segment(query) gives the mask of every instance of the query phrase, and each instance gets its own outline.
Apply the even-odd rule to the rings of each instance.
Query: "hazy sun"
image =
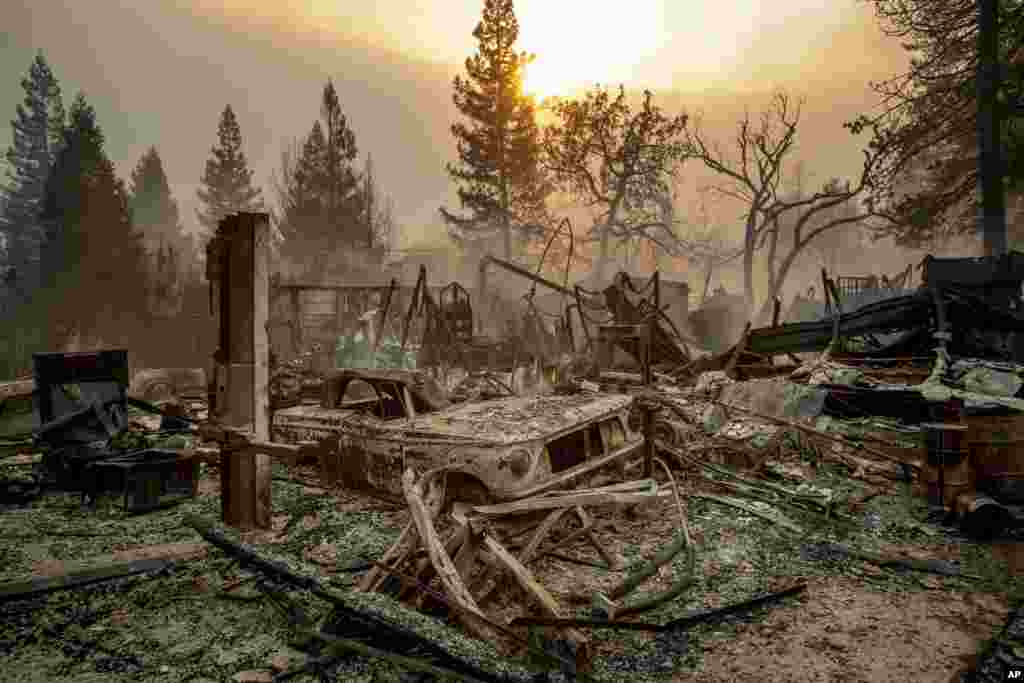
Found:
[[[516,3],[516,12],[520,27],[519,48],[536,54],[536,59],[526,70],[523,90],[540,101],[546,97],[568,95],[579,89],[598,83],[612,85],[632,80],[634,68],[638,63],[654,54],[668,39],[663,27],[663,0],[631,0],[625,5],[610,3],[596,3],[591,0],[522,0]]]

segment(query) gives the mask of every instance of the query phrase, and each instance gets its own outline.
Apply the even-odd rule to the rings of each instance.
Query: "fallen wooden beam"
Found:
[[[491,535],[484,535],[484,545],[512,575],[523,589],[536,600],[543,610],[552,616],[561,617],[561,610],[556,600],[535,578],[529,570],[521,563]]]
[[[690,628],[695,625],[708,622],[726,616],[758,607],[801,592],[807,588],[807,583],[800,583],[783,590],[766,594],[719,608],[706,610],[697,610],[683,617],[672,620],[664,624],[614,621],[603,619],[555,619],[543,617],[516,617],[511,622],[511,626],[532,625],[563,627],[576,626],[622,630],[635,630],[661,632]]]
[[[656,480],[650,479],[638,479],[594,488],[580,488],[569,490],[548,491],[540,495],[544,497],[567,495],[575,495],[587,493],[610,492],[625,492],[646,491],[656,488],[657,484]]]
[[[831,551],[874,564],[882,567],[893,566],[911,570],[947,576],[953,576],[976,579],[982,578],[976,575],[965,574],[961,572],[959,567],[949,562],[941,560],[921,560],[917,559],[882,555],[858,549],[844,544],[834,543],[826,543],[825,548]]]
[[[396,541],[380,560],[380,564],[387,565],[397,558],[396,566],[400,565],[418,540],[418,534],[414,521],[409,521]],[[357,590],[363,592],[374,591],[385,577],[379,566],[375,566],[362,578],[357,586]]]
[[[540,544],[547,536],[563,515],[567,512],[568,508],[558,508],[550,512],[542,522],[520,555],[520,559],[523,564],[527,564],[531,561],[539,548]]]
[[[513,576],[522,589],[533,597],[547,614],[556,618],[562,618],[561,609],[554,597],[538,582],[529,570],[495,539],[490,535],[484,534],[484,545],[495,557]],[[586,635],[569,628],[566,633],[569,639],[575,642],[577,655],[577,665],[589,661],[589,640]]]
[[[0,603],[27,598],[56,591],[80,588],[90,585],[136,575],[159,571],[173,566],[176,561],[165,559],[143,559],[73,572],[55,577],[38,577],[23,581],[0,584]]]
[[[484,683],[484,679],[430,664],[417,658],[401,655],[376,648],[354,640],[342,638],[321,632],[313,631],[307,631],[307,635],[326,641],[326,651],[349,651],[368,657],[378,658],[391,663],[403,669],[417,671],[435,676],[442,680],[453,679],[470,683]],[[487,680],[495,680],[491,676]]]
[[[444,548],[449,557],[452,557],[457,569],[459,560],[456,552],[461,553],[466,543],[469,530],[469,524],[461,524],[444,544]],[[432,567],[431,560],[429,554],[417,562],[412,574],[419,580],[429,581],[432,576],[429,571]],[[406,597],[407,591],[403,590],[399,594],[398,599],[402,600]],[[421,607],[417,598],[416,607]],[[460,575],[465,579],[463,572],[459,571]]]
[[[472,568],[480,548],[481,537],[480,530],[474,527],[472,523],[468,522],[459,529],[458,535],[461,536],[457,553],[454,558],[454,564],[457,571],[462,580],[468,583],[471,575]]]
[[[420,537],[430,557],[431,561],[446,592],[453,601],[482,616],[482,612],[468,589],[463,582],[454,564],[441,543],[420,492],[421,487],[415,482],[415,475],[412,469],[407,469],[403,476],[403,490],[414,522]],[[467,627],[471,627],[472,622],[466,620]]]
[[[584,538],[592,531],[594,524],[594,520],[591,518],[588,522],[584,523],[583,527],[571,533],[567,536],[559,541],[559,547],[566,547],[580,538]],[[542,551],[535,555],[531,560],[536,560],[544,557],[548,555],[549,551]]]
[[[734,376],[734,371],[739,358],[746,349],[751,331],[752,325],[749,320],[746,324],[740,339],[735,346],[728,360],[724,369],[724,374],[731,379],[736,379]]]
[[[298,588],[310,591],[314,595],[332,604],[334,609],[351,624],[377,636],[392,637],[408,642],[413,641],[425,652],[444,662],[466,669],[469,665],[456,658],[439,645],[407,628],[391,622],[373,613],[350,607],[341,596],[326,588],[315,578],[297,574],[282,562],[270,560],[262,557],[252,550],[227,538],[222,532],[206,520],[196,515],[185,515],[184,523],[202,535],[206,540],[235,558],[259,571]],[[476,676],[497,681],[496,678],[484,672]]]
[[[584,508],[577,506],[575,510],[580,520],[583,527],[587,529],[586,537],[610,570],[616,570],[618,567],[618,563],[604,547],[597,538],[593,530],[594,522]]]
[[[474,513],[482,515],[499,515],[514,514],[539,510],[574,507],[586,505],[617,504],[633,504],[648,501],[652,498],[656,497],[657,493],[653,488],[642,492],[601,491],[597,490],[582,493],[556,496],[541,496],[512,502],[493,505],[475,506],[470,508]]]
[[[561,486],[569,485],[574,481],[587,476],[595,471],[629,456],[635,453],[643,447],[643,441],[627,444],[602,457],[589,460],[579,469],[571,468],[548,479],[528,489],[520,491],[515,495],[515,500],[524,500],[543,493],[557,489]]]
[[[539,659],[562,665],[567,670],[571,670],[576,666],[576,662],[571,662],[534,644],[506,626],[487,618],[485,622],[497,632],[501,633],[524,647]],[[480,618],[475,613],[469,612],[462,606],[449,600],[446,596],[433,590],[427,585],[413,577],[379,563],[375,563],[381,570],[397,578],[406,584],[414,586],[422,592],[454,610],[462,613],[471,618]]]
[[[879,458],[905,466],[921,469],[921,463],[914,461],[906,461],[879,450],[862,445],[854,444],[850,440],[836,436],[794,421],[762,414],[747,408],[715,399],[707,399],[712,403],[719,405],[727,409],[736,410],[781,425],[793,428],[810,435],[842,444],[854,450],[861,450]],[[891,446],[897,445],[875,437],[866,437],[862,440],[870,440],[887,444]]]

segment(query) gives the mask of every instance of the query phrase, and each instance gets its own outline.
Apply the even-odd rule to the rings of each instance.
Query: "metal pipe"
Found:
[[[567,288],[552,282],[517,265],[500,258],[491,255],[487,255],[481,260],[480,267],[481,277],[485,273],[487,266],[491,263],[498,265],[513,273],[521,276],[555,291],[570,296],[574,296],[574,292]]]

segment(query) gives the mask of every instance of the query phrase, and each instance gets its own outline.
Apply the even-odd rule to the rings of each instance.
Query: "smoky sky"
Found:
[[[282,144],[307,133],[317,115],[319,94],[328,76],[334,79],[343,108],[355,132],[361,156],[372,153],[378,182],[395,203],[395,214],[409,244],[438,235],[437,206],[455,199],[443,166],[456,155],[449,128],[457,114],[451,102],[451,82],[475,47],[471,34],[483,2],[390,0],[367,4],[288,0],[244,3],[238,0],[36,1],[0,12],[0,117],[9,122],[23,93],[19,85],[37,49],[43,49],[63,88],[66,103],[81,89],[94,107],[107,139],[107,150],[124,179],[148,146],[158,147],[187,228],[195,229],[195,190],[216,136],[218,116],[231,103],[240,123],[246,154],[267,200],[274,199],[269,177],[278,169]],[[699,111],[710,129],[728,133],[728,126],[747,106],[754,114],[773,88],[786,87],[805,98],[797,151],[815,178],[855,173],[863,143],[842,130],[841,123],[875,104],[866,82],[895,75],[908,61],[897,41],[882,37],[869,5],[853,0],[841,0],[823,11],[807,0],[742,1],[730,17],[686,13],[679,2],[657,3],[657,47],[629,64],[627,87],[651,87],[666,109]],[[544,3],[523,0],[524,40],[528,34],[525,18],[543,17]],[[9,145],[9,126],[5,126],[0,145]]]

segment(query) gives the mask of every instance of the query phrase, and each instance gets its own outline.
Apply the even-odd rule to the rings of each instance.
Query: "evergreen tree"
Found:
[[[511,258],[513,231],[528,239],[543,230],[548,218],[544,201],[551,191],[539,164],[541,146],[533,99],[522,94],[523,69],[534,57],[513,51],[519,31],[512,0],[485,0],[482,19],[473,33],[479,44],[477,54],[467,59],[465,65],[468,78],[455,76],[453,102],[469,123],[456,123],[450,128],[457,141],[459,164],[447,164],[448,174],[460,184],[458,194],[462,208],[469,211],[469,216],[457,216],[443,207],[439,210],[457,241],[477,239],[498,229],[502,235],[505,258]]]
[[[278,184],[278,195],[282,215],[281,224],[290,237],[304,244],[315,244],[317,249],[331,251],[340,248],[367,244],[364,213],[362,205],[363,194],[359,175],[353,163],[357,155],[355,137],[341,108],[338,96],[332,82],[328,80],[321,97],[321,119],[316,121],[299,149],[286,149],[282,157],[281,179]]]
[[[155,147],[150,147],[142,156],[131,174],[131,192],[130,205],[133,223],[136,229],[142,232],[151,249],[160,244],[174,245],[178,249],[182,230],[178,205],[172,196],[167,177],[160,157]]]
[[[378,247],[390,247],[396,236],[391,198],[383,196],[375,176],[372,156],[367,155],[362,176],[362,185],[360,191],[360,205],[362,212],[362,221],[367,246],[371,248]]]
[[[358,154],[354,133],[341,109],[339,99],[332,81],[328,80],[322,95],[321,114],[324,125],[325,145],[322,155],[323,165],[322,172],[316,177],[323,200],[325,215],[329,232],[329,249],[339,243],[349,246],[366,243],[359,228],[359,218],[361,211],[359,199],[359,177],[352,165]]]
[[[212,158],[207,160],[202,178],[203,187],[196,191],[205,208],[197,211],[197,218],[209,236],[213,234],[221,218],[234,212],[263,211],[263,202],[260,189],[252,187],[253,170],[249,169],[242,147],[242,138],[239,126],[231,106],[227,105],[222,113],[218,128],[218,146],[211,149]]]
[[[137,285],[146,278],[145,255],[140,236],[131,225],[128,193],[104,150],[104,136],[96,120],[95,112],[80,93],[70,107],[68,124],[63,133],[61,147],[47,180],[42,213],[45,235],[42,259],[51,347],[59,348],[75,331],[87,338],[93,334],[100,334],[104,340],[122,341],[132,322],[144,321],[146,314],[145,288]]]
[[[372,157],[368,154],[364,169],[362,186],[360,191],[364,228],[368,248],[374,248],[376,241],[375,220],[380,209],[377,194],[376,182],[373,171]]]
[[[188,259],[192,258],[190,241],[183,232],[177,202],[173,199],[161,159],[154,146],[144,153],[132,173],[130,204],[133,225],[142,234],[145,247],[148,253],[149,273],[150,311],[176,312],[179,294],[183,280],[196,274],[195,269],[189,267]]]
[[[318,186],[324,162],[326,143],[319,121],[317,121],[299,150],[296,145],[285,149],[282,155],[281,178],[277,187],[281,218],[280,222],[284,232],[291,237],[307,238],[316,236],[325,221],[325,208]]]
[[[873,131],[873,145],[885,151],[886,156],[873,173],[872,203],[893,219],[877,228],[875,236],[892,236],[901,245],[917,248],[934,246],[952,237],[976,232],[978,226],[980,162],[978,143],[978,0],[870,0],[884,34],[898,39],[911,56],[908,70],[883,81],[869,84],[885,104],[877,114],[863,115],[846,125],[856,134],[865,129]],[[1002,72],[997,99],[1001,114],[1001,154],[1010,207],[1024,195],[1024,67],[1019,51],[1024,37],[1024,4],[1019,0],[1000,0],[998,25],[999,59]]]
[[[6,257],[7,264],[13,267],[23,288],[29,287],[34,278],[42,234],[42,228],[39,218],[46,179],[55,156],[62,135],[65,117],[59,85],[41,51],[36,56],[21,84],[25,92],[23,103],[17,106],[15,119],[11,121],[13,140],[5,155],[8,163],[8,183],[3,193],[4,205],[0,227],[6,235],[7,250]]]

